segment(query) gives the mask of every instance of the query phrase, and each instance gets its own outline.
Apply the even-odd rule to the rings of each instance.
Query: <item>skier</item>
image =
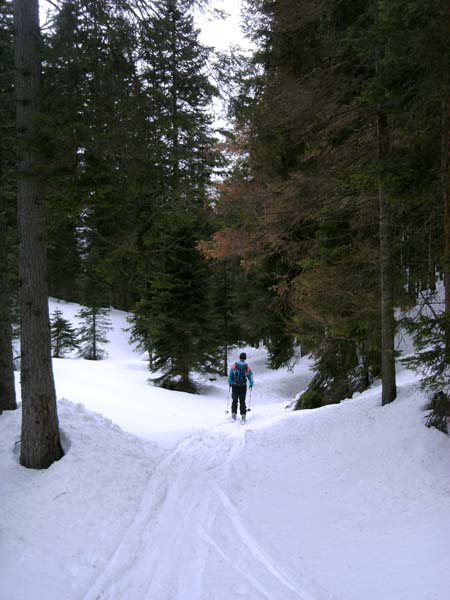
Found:
[[[235,362],[230,369],[228,379],[229,386],[231,387],[232,397],[232,419],[236,420],[238,404],[238,400],[239,402],[240,413],[242,421],[245,422],[247,409],[246,404],[247,380],[248,380],[250,389],[253,387],[253,375],[249,366],[246,362],[246,352],[240,352],[239,361]]]

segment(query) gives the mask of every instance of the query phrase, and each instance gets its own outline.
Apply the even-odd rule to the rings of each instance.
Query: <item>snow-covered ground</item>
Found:
[[[202,394],[192,395],[166,391],[150,385],[146,362],[128,345],[124,312],[112,311],[114,325],[107,359],[98,363],[72,358],[54,360],[60,422],[66,453],[63,459],[43,472],[19,467],[20,410],[0,415],[0,600],[449,600],[450,591],[450,442],[448,436],[424,426],[424,398],[414,387],[415,375],[399,368],[399,398],[389,406],[380,407],[380,387],[337,405],[313,411],[290,412],[285,407],[311,378],[309,361],[303,358],[292,372],[267,370],[265,349],[246,349],[256,379],[247,425],[227,422],[227,379],[202,380]],[[57,304],[72,322],[79,307],[67,303]]]

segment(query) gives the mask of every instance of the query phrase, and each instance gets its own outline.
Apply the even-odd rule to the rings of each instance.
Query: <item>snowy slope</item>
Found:
[[[310,364],[304,358],[292,372],[267,370],[264,349],[247,349],[256,380],[250,417],[246,426],[226,421],[227,384],[224,378],[212,382],[205,378],[200,396],[164,391],[148,384],[149,374],[138,353],[128,347],[125,314],[113,310],[114,331],[107,360],[96,363],[72,358],[55,360],[56,386],[59,400],[59,416],[67,455],[46,471],[29,471],[18,466],[17,445],[20,435],[20,411],[0,415],[0,499],[3,513],[0,522],[0,600],[241,600],[447,600],[450,596],[450,438],[424,426],[423,398],[414,388],[414,375],[402,369],[399,373],[399,398],[390,406],[380,407],[380,387],[333,407],[293,413],[284,408],[308,382]],[[62,302],[58,306],[71,319],[79,307]]]

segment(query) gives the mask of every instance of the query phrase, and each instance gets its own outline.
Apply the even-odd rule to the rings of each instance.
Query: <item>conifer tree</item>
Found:
[[[83,301],[80,285],[86,271],[92,279],[103,282],[104,296],[101,301],[129,308],[130,301],[128,274],[130,270],[129,255],[135,224],[135,210],[145,179],[151,178],[151,155],[145,137],[147,113],[138,78],[138,54],[135,29],[122,2],[71,0],[63,3],[54,20],[54,28],[47,43],[44,85],[46,106],[50,107],[49,114],[42,128],[42,137],[49,159],[47,182],[52,217],[50,235],[50,274],[54,295]]]
[[[78,343],[80,347],[79,354],[82,358],[89,360],[102,360],[107,354],[104,347],[109,341],[107,337],[108,331],[112,330],[112,324],[109,318],[107,309],[96,306],[91,306],[81,309],[76,316],[81,320],[81,324],[77,331]]]
[[[433,142],[440,138],[434,115],[440,114],[438,81],[442,79],[440,55],[437,42],[442,4],[410,3],[407,11],[403,2],[331,2],[282,0],[275,2],[250,2],[257,17],[255,36],[259,45],[259,71],[251,83],[252,97],[247,101],[240,125],[248,164],[247,174],[234,185],[235,214],[218,239],[223,248],[240,246],[245,262],[268,273],[266,265],[275,265],[270,289],[275,293],[272,306],[285,305],[284,329],[313,350],[316,357],[317,379],[323,401],[338,400],[345,378],[349,392],[367,384],[380,373],[380,357],[389,355],[389,365],[393,366],[393,306],[413,304],[419,287],[434,285],[435,271],[438,267],[440,234],[437,226],[436,177],[440,161]],[[385,266],[383,281],[387,311],[380,312],[380,262]],[[395,394],[395,377],[386,377],[387,395],[391,401]],[[381,344],[381,325],[389,325],[389,344]],[[224,199],[225,212],[232,213],[229,193]]]
[[[16,123],[18,142],[18,193],[17,198],[20,251],[21,363],[22,406],[21,465],[30,468],[46,468],[63,455],[60,439],[51,356],[48,305],[46,248],[46,220],[38,164],[39,157],[33,140],[35,123],[40,107],[39,3],[34,0],[27,2],[18,0],[14,2],[15,42],[15,73]]]
[[[149,328],[148,337],[152,340],[154,367],[163,371],[159,381],[162,385],[190,391],[194,389],[190,372],[195,368],[217,368],[217,343],[214,339],[210,317],[208,265],[197,249],[197,241],[208,234],[207,212],[204,208],[208,201],[208,183],[216,161],[213,138],[210,129],[209,103],[214,92],[206,74],[207,51],[199,44],[192,17],[188,15],[182,2],[167,0],[159,4],[157,16],[152,19],[143,33],[143,58],[146,66],[142,74],[143,87],[152,109],[154,145],[159,168],[154,184],[153,202],[143,205],[137,262],[139,300],[136,306],[136,324],[146,324]]]
[[[65,319],[61,310],[55,309],[51,317],[50,324],[52,348],[54,358],[63,358],[65,351],[69,351],[78,348],[77,336],[74,328],[71,324],[69,320]]]

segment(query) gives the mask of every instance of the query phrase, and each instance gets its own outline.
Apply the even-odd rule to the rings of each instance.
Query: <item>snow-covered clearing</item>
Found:
[[[128,346],[124,313],[112,311],[114,325],[108,359],[97,363],[71,358],[54,360],[60,422],[67,455],[46,471],[31,471],[19,467],[20,410],[0,415],[0,498],[2,509],[0,524],[0,600],[386,600],[449,600],[450,591],[450,442],[448,436],[424,426],[424,398],[414,388],[414,374],[399,369],[399,398],[388,407],[380,407],[380,387],[339,405],[293,413],[284,408],[311,378],[309,360],[303,359],[292,372],[267,370],[264,349],[246,349],[256,379],[248,424],[227,422],[227,379],[213,381],[203,378],[200,396],[170,392],[149,385],[147,364]],[[79,307],[65,303],[57,305],[71,320]]]

